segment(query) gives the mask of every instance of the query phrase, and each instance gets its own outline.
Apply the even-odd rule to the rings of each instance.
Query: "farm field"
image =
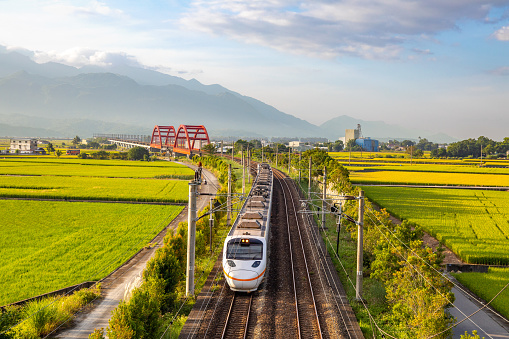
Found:
[[[374,166],[373,165],[369,166],[365,162],[364,166],[349,166],[354,171],[398,171],[421,172],[446,173],[455,173],[478,174],[500,174],[509,175],[509,167],[505,168],[501,167],[483,167],[468,165],[453,165],[445,164],[441,165],[431,164],[416,164],[412,165],[408,164],[378,164]]]
[[[351,171],[350,176],[352,183],[361,184],[392,184],[415,185],[441,185],[464,186],[486,186],[509,187],[509,176],[505,174],[460,173],[438,172],[397,171],[380,171]]]
[[[183,209],[179,206],[170,206],[130,204],[114,204],[75,202],[20,201],[0,200],[0,207],[3,212],[0,221],[0,305],[20,300],[89,280],[96,280],[105,276],[144,246],[159,232]]]
[[[481,159],[438,159],[429,157],[429,152],[425,152],[425,157],[421,158],[415,158],[411,159],[409,154],[398,152],[351,152],[351,157],[348,152],[328,152],[329,155],[345,165],[352,164],[389,164],[393,163],[404,164],[439,164],[462,165],[466,165],[477,166],[481,163]],[[509,166],[509,159],[484,159],[484,157],[482,162],[483,166]]]
[[[362,186],[368,198],[388,210],[392,214],[398,217],[415,223],[421,226],[428,232],[447,246],[468,263],[483,264],[505,265],[509,264],[509,253],[508,249],[509,239],[509,199],[508,192],[502,191],[493,191],[457,189],[419,188]]]
[[[157,176],[163,176],[179,178],[187,180],[192,179],[194,172],[187,167],[173,162],[164,161],[148,162],[136,161],[80,159],[75,158],[61,158],[63,159],[34,157],[28,158],[12,158],[0,159],[0,175],[37,175],[42,176],[46,175],[59,176],[107,177],[130,178],[153,178]]]
[[[21,198],[37,198],[88,200],[155,202],[186,202],[188,195],[188,181],[178,180],[144,179],[81,177],[35,176],[0,176],[0,197]]]

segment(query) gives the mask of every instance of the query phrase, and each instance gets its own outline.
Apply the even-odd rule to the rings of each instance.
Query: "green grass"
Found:
[[[135,179],[86,177],[20,176],[0,176],[0,197],[35,198],[92,200],[133,201],[176,202],[186,202],[188,197],[188,182],[179,180],[143,179]]]
[[[476,273],[472,272],[468,273],[454,273],[452,274],[455,278],[478,296],[488,302],[506,285],[509,280],[509,268],[494,268],[490,267],[488,273]],[[506,318],[509,318],[509,288],[508,286],[490,305]]]
[[[381,206],[386,208],[392,214],[420,225],[428,232],[452,250],[466,262],[480,264],[509,264],[509,253],[508,249],[509,239],[509,193],[504,191],[495,191],[452,189],[381,187],[364,186],[367,197]]]
[[[105,276],[144,246],[159,232],[181,211],[183,207],[153,205],[53,202],[0,200],[0,207],[2,214],[0,221],[0,305],[13,302],[89,280],[96,280]]]
[[[70,159],[40,158],[8,158],[4,159],[0,158],[0,175],[7,175],[72,176],[95,177],[138,178],[153,178],[159,176],[171,176],[188,180],[194,176],[194,172],[190,168],[173,162],[163,161],[151,162],[116,160]]]

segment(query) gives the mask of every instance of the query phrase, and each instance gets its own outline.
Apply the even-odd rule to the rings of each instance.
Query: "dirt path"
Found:
[[[187,207],[172,221],[150,242],[158,244],[154,247],[142,249],[126,263],[102,281],[103,297],[95,301],[89,309],[78,314],[73,322],[73,326],[67,329],[61,331],[54,337],[59,338],[78,338],[86,339],[95,329],[106,328],[112,312],[118,305],[123,298],[127,291],[141,283],[141,275],[149,259],[154,255],[156,250],[162,246],[163,240],[167,230],[176,228],[181,221],[187,221]],[[212,173],[204,169],[203,172],[204,177],[207,181],[207,185],[201,185],[199,191],[203,193],[215,193],[219,186],[219,183]],[[209,196],[202,196],[198,198],[197,205],[199,211],[209,204]],[[195,166],[186,163],[185,165],[195,170]]]

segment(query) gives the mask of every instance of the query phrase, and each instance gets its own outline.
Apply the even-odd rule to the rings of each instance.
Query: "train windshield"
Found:
[[[234,238],[229,241],[227,245],[227,251],[226,255],[227,259],[246,260],[262,260],[263,256],[263,244],[260,240],[251,238]]]

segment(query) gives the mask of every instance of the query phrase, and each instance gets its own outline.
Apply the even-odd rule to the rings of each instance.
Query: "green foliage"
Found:
[[[58,148],[55,152],[56,157],[59,158],[60,158],[60,157],[63,153],[63,151],[59,149]]]
[[[56,328],[64,322],[72,318],[77,311],[90,302],[100,296],[100,286],[89,289],[82,289],[69,296],[59,297],[51,297],[40,300],[36,300],[29,302],[20,308],[20,312],[21,318],[25,320],[11,330],[12,334],[14,338],[37,338],[45,336],[50,333]]]
[[[460,339],[481,339],[481,338],[477,333],[476,329],[475,331],[474,329],[471,336],[466,330],[465,333],[465,334],[460,336]],[[486,338],[484,337],[483,336],[482,339]]]
[[[71,142],[75,147],[79,144],[81,143],[81,139],[80,137],[76,135]]]
[[[204,146],[203,145],[202,150],[203,152],[209,155],[214,155],[216,152],[216,146],[213,144],[208,144]]]
[[[93,333],[90,334],[88,338],[91,339],[105,339],[104,332],[104,328],[100,328],[102,329],[95,329]]]
[[[145,155],[148,157],[149,156],[149,152],[146,148],[137,146],[130,149],[129,148],[128,155],[128,160],[143,160]]]
[[[21,308],[17,306],[6,306],[0,313],[0,332],[6,331],[10,328],[17,324],[19,321],[23,319],[23,313]],[[8,332],[0,335],[0,339],[5,339],[14,337],[12,331]]]

